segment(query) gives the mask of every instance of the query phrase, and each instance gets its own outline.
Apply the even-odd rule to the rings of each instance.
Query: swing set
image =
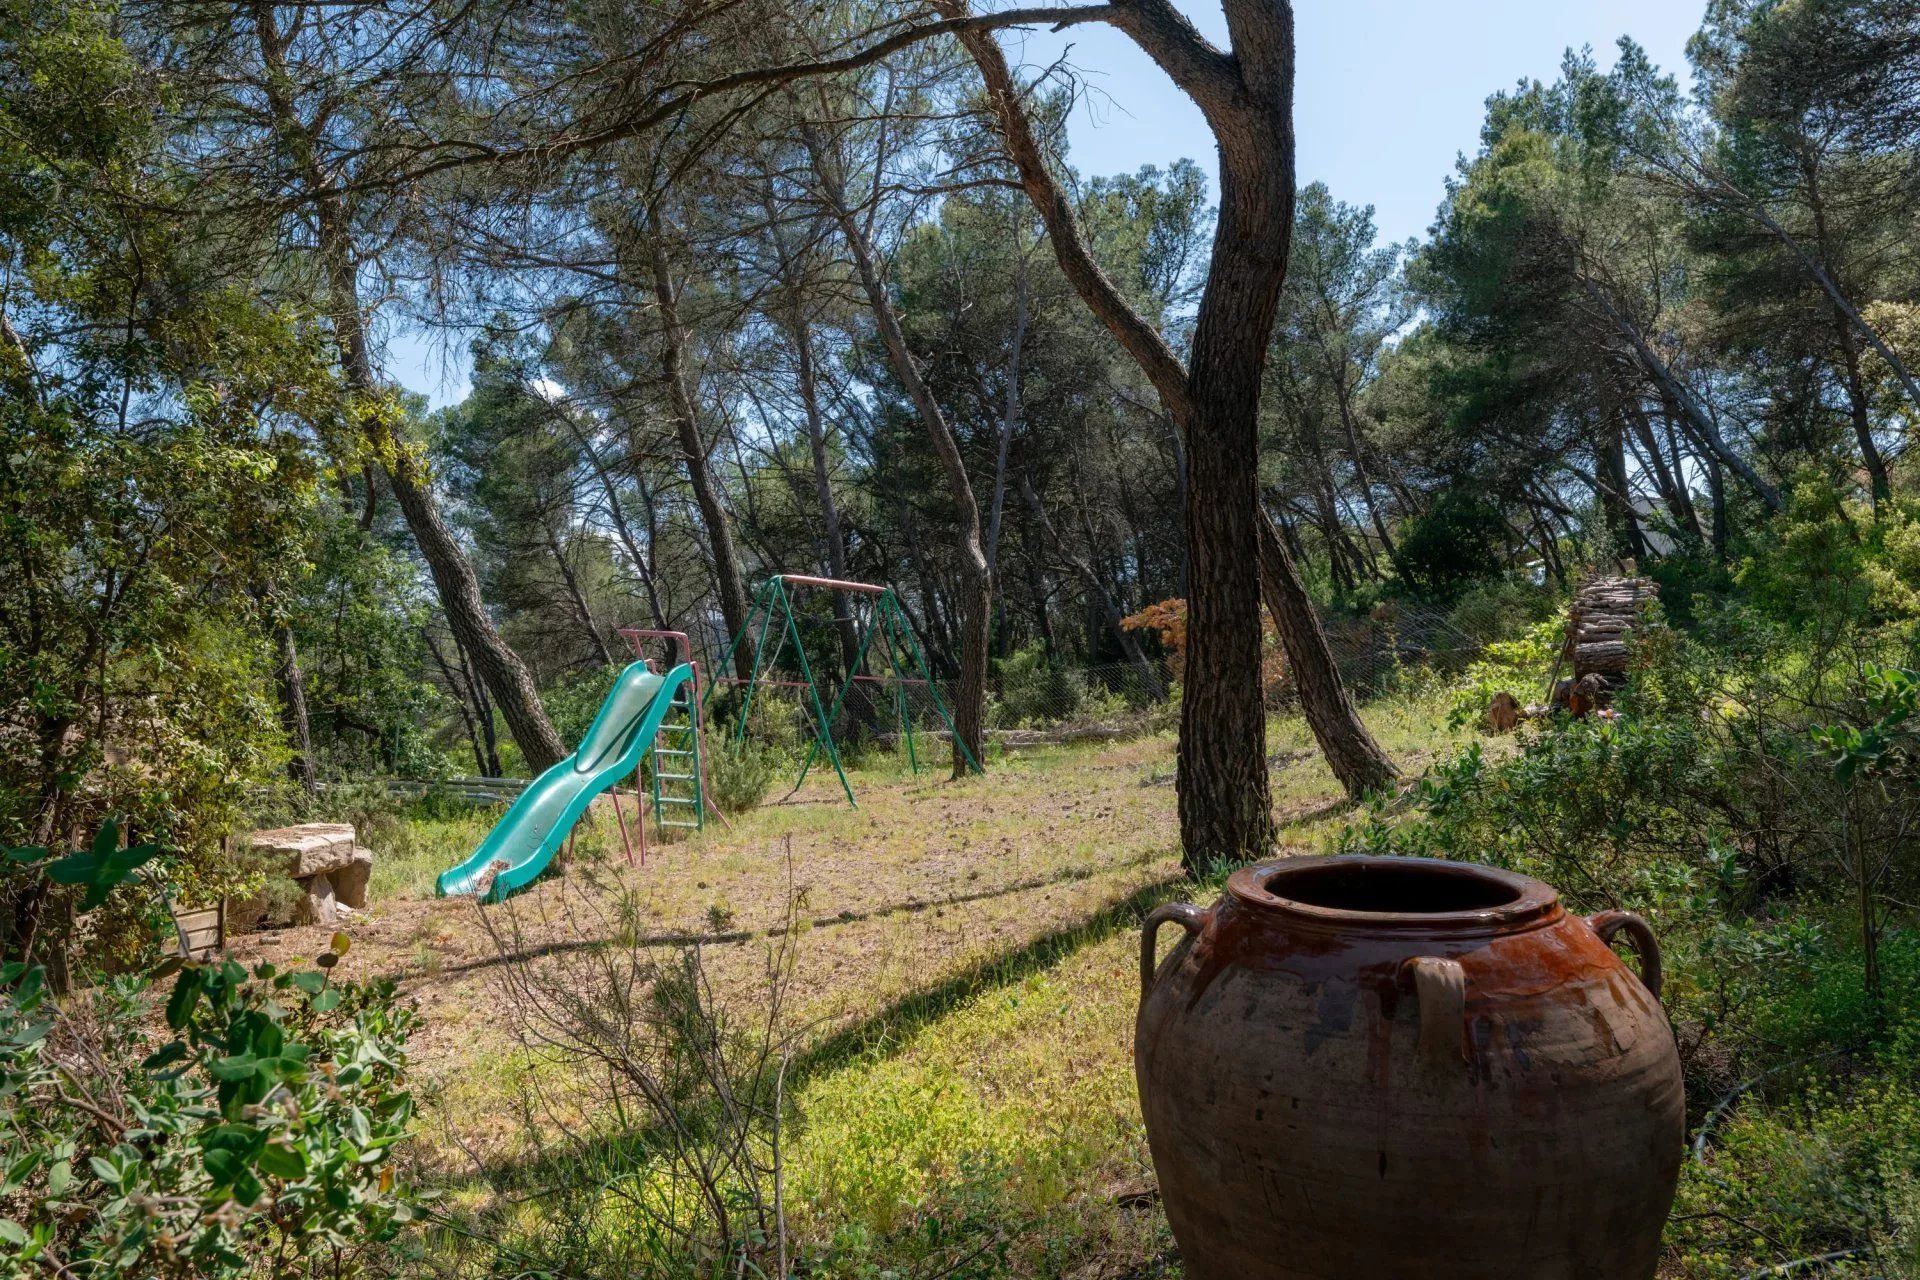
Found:
[[[787,799],[797,792],[822,751],[834,768],[849,804],[858,807],[832,730],[856,684],[892,691],[894,708],[914,773],[921,769],[908,696],[909,687],[923,687],[972,771],[985,772],[962,740],[931,676],[923,652],[892,587],[796,574],[770,576],[756,592],[749,614],[715,669],[728,670],[738,646],[757,630],[751,674],[746,678],[718,677],[704,691],[707,703],[721,685],[741,685],[745,691],[732,734],[736,744],[743,741],[755,691],[762,686],[803,689],[812,740]],[[793,592],[798,589],[819,589],[843,593],[866,606],[849,675],[828,706],[809,662],[794,611]],[[777,661],[790,641],[795,655],[799,679],[776,679]],[[865,673],[877,637],[886,664],[878,675]]]

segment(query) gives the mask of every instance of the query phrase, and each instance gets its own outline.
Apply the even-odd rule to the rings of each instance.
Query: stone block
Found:
[[[368,889],[373,861],[373,852],[363,847],[354,846],[351,859],[344,865],[328,874],[338,905],[357,910],[366,910]]]
[[[308,823],[282,828],[255,832],[252,837],[253,847],[277,863],[280,873],[297,880],[331,872],[351,863],[356,848],[354,827],[349,823]]]
[[[330,927],[336,923],[336,893],[329,876],[322,874],[310,877],[304,883],[305,893],[297,908],[295,923]]]

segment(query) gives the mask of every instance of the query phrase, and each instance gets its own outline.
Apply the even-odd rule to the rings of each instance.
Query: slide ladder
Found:
[[[672,695],[651,748],[651,793],[655,820],[660,827],[703,830],[706,807],[704,788],[704,761],[701,757],[701,736],[698,728],[699,698],[697,668],[693,677]]]

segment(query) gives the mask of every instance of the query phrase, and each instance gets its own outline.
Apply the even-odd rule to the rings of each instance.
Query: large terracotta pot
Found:
[[[1548,884],[1489,868],[1430,860],[1344,857],[1282,860],[1236,871],[1216,906],[1164,905],[1147,918],[1141,945],[1143,997],[1136,1028],[1136,1070],[1154,1164],[1188,1277],[1203,1280],[1641,1280],[1653,1277],[1683,1150],[1683,1087],[1675,1044],[1659,1002],[1659,951],[1644,921],[1622,912],[1569,916]],[[1622,930],[1633,938],[1643,971],[1637,979],[1607,945]],[[1156,968],[1155,932],[1171,920],[1188,934]]]

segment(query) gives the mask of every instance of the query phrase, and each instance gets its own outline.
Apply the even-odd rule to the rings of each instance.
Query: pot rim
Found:
[[[1548,923],[1564,914],[1556,890],[1541,880],[1497,868],[1442,859],[1356,855],[1294,857],[1261,862],[1238,869],[1228,877],[1227,895],[1250,907],[1287,916],[1296,921],[1344,931],[1420,932],[1453,934],[1506,933]],[[1323,906],[1291,898],[1268,887],[1275,881],[1299,872],[1324,872],[1343,867],[1417,872],[1457,883],[1471,881],[1513,892],[1512,899],[1492,906],[1438,912],[1376,911]]]

